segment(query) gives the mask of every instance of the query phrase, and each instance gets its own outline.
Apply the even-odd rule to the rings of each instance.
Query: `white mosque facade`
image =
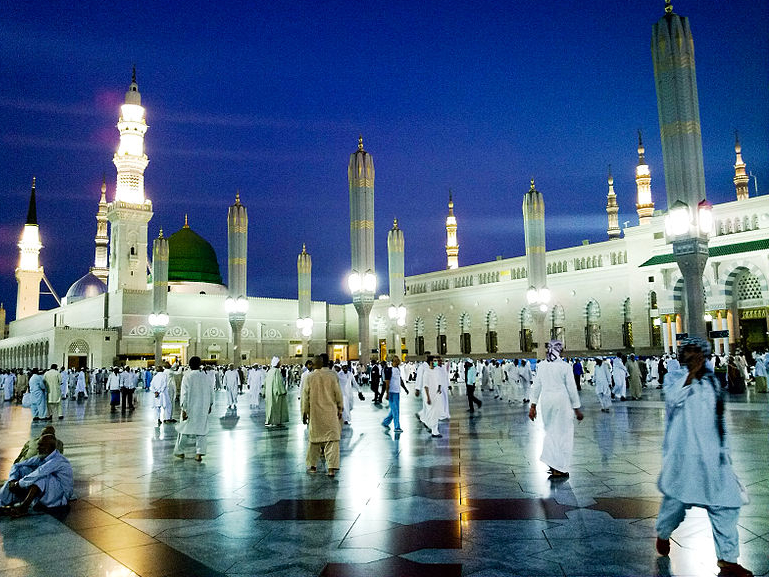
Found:
[[[287,360],[323,352],[339,360],[379,358],[394,354],[416,357],[429,351],[453,357],[533,357],[539,338],[561,338],[572,355],[602,355],[624,350],[650,355],[675,350],[677,337],[686,331],[683,281],[666,235],[664,211],[654,209],[650,174],[640,136],[636,171],[638,224],[619,230],[613,180],[609,176],[607,202],[608,240],[547,251],[542,241],[549,298],[544,307],[544,332],[537,332],[536,313],[526,298],[532,284],[525,255],[462,267],[458,240],[461,236],[461,211],[450,197],[447,220],[447,269],[404,277],[403,260],[409,256],[409,233],[394,226],[388,237],[390,288],[373,301],[368,322],[359,322],[358,313],[367,307],[310,300],[311,259],[303,249],[298,260],[298,299],[246,297],[244,252],[247,233],[245,210],[238,198],[232,208],[241,220],[228,218],[229,244],[229,288],[223,282],[214,248],[188,225],[168,237],[167,285],[162,275],[153,280],[147,226],[152,216],[152,202],[144,196],[144,171],[150,161],[144,152],[145,112],[134,76],[119,115],[120,146],[112,159],[117,169],[117,184],[112,202],[107,202],[105,184],[98,207],[95,260],[91,271],[73,285],[55,309],[39,310],[41,281],[50,284],[40,263],[42,241],[51,232],[37,229],[34,180],[28,217],[19,240],[17,319],[9,324],[7,338],[0,340],[0,367],[84,366],[95,367],[126,363],[145,366],[154,362],[156,339],[160,341],[163,359],[185,363],[193,354],[219,363],[261,363],[275,355]],[[734,183],[735,200],[713,206],[708,259],[703,279],[707,326],[716,351],[767,349],[769,293],[769,196],[750,196],[746,169],[737,140]],[[351,221],[351,228],[373,226],[374,161],[361,144],[351,156],[350,167],[357,166],[357,155],[366,154],[365,202],[371,204],[364,220]],[[349,170],[351,192],[359,189],[359,176]],[[368,339],[360,339],[359,326],[369,327]],[[149,322],[162,316],[167,323],[160,327]],[[369,342],[369,351],[359,351],[359,341]],[[160,290],[168,297],[157,299]]]

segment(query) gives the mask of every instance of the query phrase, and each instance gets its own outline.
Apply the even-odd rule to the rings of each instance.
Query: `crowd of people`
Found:
[[[18,401],[31,409],[33,422],[65,418],[60,407],[64,398],[83,404],[92,395],[109,394],[110,411],[132,412],[136,408],[134,393],[138,387],[148,390],[158,424],[177,424],[173,454],[182,460],[193,443],[195,460],[202,461],[206,453],[209,421],[217,391],[223,391],[227,401],[227,415],[236,415],[240,397],[245,394],[252,413],[263,409],[266,429],[283,429],[289,421],[288,393],[297,387],[301,419],[307,427],[306,471],[313,475],[324,461],[328,477],[335,477],[341,466],[339,444],[344,426],[350,426],[356,401],[365,401],[364,389],[372,391],[372,403],[381,407],[386,395],[388,412],[381,424],[388,432],[403,433],[400,411],[400,393],[410,394],[408,384],[413,383],[414,396],[422,400],[416,417],[434,439],[442,437],[439,424],[451,418],[449,396],[465,394],[471,416],[488,401],[516,406],[529,405],[528,416],[533,421],[541,419],[545,432],[541,457],[553,481],[568,478],[573,453],[575,423],[583,419],[581,391],[591,387],[602,412],[610,412],[613,401],[643,400],[646,389],[663,389],[667,418],[662,467],[658,485],[664,496],[657,524],[657,551],[664,556],[670,552],[670,535],[693,505],[706,508],[710,516],[722,576],[748,577],[752,574],[737,564],[739,549],[736,525],[744,492],[731,468],[723,416],[726,392],[743,392],[748,383],[765,392],[769,355],[755,354],[750,364],[742,355],[713,356],[707,342],[691,338],[681,343],[679,354],[642,358],[621,353],[611,357],[565,358],[561,341],[550,341],[545,359],[450,359],[428,353],[422,360],[402,362],[399,357],[367,364],[332,363],[324,353],[302,364],[284,365],[274,356],[269,365],[232,366],[205,365],[199,357],[190,358],[188,364],[147,368],[59,369],[55,363],[47,370],[1,370],[0,381],[5,401]],[[0,515],[15,517],[27,514],[31,506],[50,508],[65,505],[73,495],[73,473],[52,425],[26,444],[0,492]],[[174,418],[177,396],[179,421]]]

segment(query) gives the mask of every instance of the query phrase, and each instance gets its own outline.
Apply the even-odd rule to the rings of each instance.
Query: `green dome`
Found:
[[[180,282],[203,282],[217,284],[223,284],[215,251],[209,243],[186,225],[168,238],[169,246],[169,257],[168,280]]]

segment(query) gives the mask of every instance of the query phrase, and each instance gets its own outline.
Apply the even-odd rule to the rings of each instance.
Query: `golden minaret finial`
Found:
[[[665,10],[666,14],[671,14],[673,11],[672,0],[665,0],[666,6],[665,5]]]
[[[530,182],[530,191],[535,191],[535,184],[534,179],[535,178],[531,177]]]
[[[101,187],[101,190],[102,194],[106,194],[106,188],[107,190],[106,183],[106,177],[103,173],[103,179]]]
[[[398,229],[398,219],[396,218],[394,218],[393,227],[393,229]]]
[[[189,214],[185,213],[185,217],[184,226],[183,228],[190,228],[188,222],[188,215]]]
[[[159,231],[159,235],[158,238],[163,238],[163,231],[162,227]]]
[[[236,195],[235,204],[238,205],[240,204],[240,200],[239,189],[236,189]]]
[[[306,245],[307,244],[303,243],[302,248],[302,255],[307,254],[306,251]]]
[[[363,140],[362,135],[359,135],[358,148],[359,151],[363,151],[364,150],[363,145]]]

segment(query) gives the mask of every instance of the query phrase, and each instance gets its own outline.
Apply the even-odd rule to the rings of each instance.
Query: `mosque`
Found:
[[[620,229],[612,175],[607,180],[607,240],[547,251],[544,242],[545,200],[532,179],[529,192],[522,191],[524,222],[539,222],[541,230],[525,228],[527,255],[461,267],[459,215],[450,196],[446,224],[446,269],[410,276],[404,274],[408,235],[395,221],[387,236],[389,292],[375,295],[374,241],[374,164],[361,139],[349,162],[351,257],[350,304],[311,301],[311,258],[304,248],[297,258],[298,291],[295,299],[259,298],[246,294],[248,212],[237,195],[228,213],[228,277],[225,285],[213,247],[187,223],[168,237],[148,240],[148,224],[153,215],[153,202],[145,196],[144,173],[149,161],[143,146],[147,127],[135,71],[117,121],[121,140],[113,158],[118,180],[111,203],[103,182],[96,217],[95,257],[90,271],[73,284],[52,310],[40,310],[41,282],[51,287],[41,263],[42,238],[49,234],[38,229],[34,178],[27,217],[20,236],[16,314],[0,344],[0,367],[46,366],[53,362],[70,367],[120,364],[149,365],[157,358],[185,363],[193,354],[218,363],[252,364],[275,356],[298,360],[322,351],[339,360],[379,358],[389,355],[418,356],[430,351],[454,357],[533,357],[539,338],[561,338],[572,356],[607,354],[622,350],[652,355],[675,350],[677,337],[685,332],[686,293],[666,224],[670,212],[656,209],[641,133],[638,139],[636,223]],[[749,175],[736,137],[734,175],[735,199],[709,209],[707,263],[703,274],[705,319],[716,352],[769,349],[767,310],[769,306],[769,196],[749,195]],[[675,174],[665,155],[666,184]],[[536,336],[536,318],[544,323],[544,335]],[[663,126],[662,139],[673,138],[668,125]],[[699,111],[692,123],[699,139]],[[5,312],[0,309],[0,321],[5,327]],[[693,44],[690,69],[694,78]]]

